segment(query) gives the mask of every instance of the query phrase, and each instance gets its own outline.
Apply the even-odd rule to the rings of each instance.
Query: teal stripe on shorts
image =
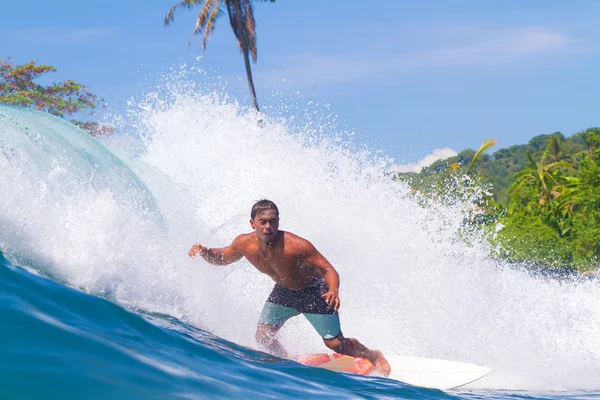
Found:
[[[334,338],[338,336],[341,332],[340,326],[339,315],[337,314],[316,314],[307,313],[303,314],[323,339],[329,340]]]
[[[337,312],[334,314],[321,314],[305,313],[303,314],[310,323],[323,339],[328,340],[335,338],[341,333],[339,317]],[[269,325],[276,327],[280,327],[289,319],[300,314],[298,310],[292,308],[269,302],[265,302],[264,306],[259,319],[258,324]]]
[[[299,315],[299,311],[293,308],[287,307],[273,303],[269,302],[265,302],[264,306],[261,313],[258,324],[270,325],[275,327],[279,327],[283,325],[289,318]]]

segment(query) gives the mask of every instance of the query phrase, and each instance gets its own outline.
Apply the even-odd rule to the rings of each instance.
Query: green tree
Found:
[[[34,61],[21,65],[15,65],[11,58],[7,60],[0,60],[0,103],[32,108],[50,113],[59,117],[72,116],[76,113],[81,113],[89,115],[93,115],[98,107],[103,108],[103,100],[88,91],[86,86],[70,80],[50,85],[44,85],[33,82],[41,76],[56,71],[55,67],[48,65],[37,65]],[[71,120],[71,122],[85,130],[93,136],[107,135],[113,132],[111,127],[101,125],[96,122],[86,122]]]
[[[563,267],[571,265],[573,260],[573,249],[567,239],[561,237],[556,230],[547,225],[539,215],[532,215],[520,210],[510,216],[506,215],[498,221],[498,225],[493,227],[494,232],[491,237],[491,242],[494,246],[493,253],[500,258],[515,262],[521,262],[532,263],[548,267]]]
[[[476,151],[471,149],[467,149],[462,151],[457,155],[458,161],[461,165],[468,165],[471,161],[475,155]]]
[[[583,132],[583,136],[585,141],[588,146],[588,153],[592,156],[600,144],[600,128],[591,128]]]
[[[562,161],[563,157],[562,151],[561,142],[558,135],[552,135],[549,141],[547,146],[548,150],[548,157],[550,161],[555,162]]]
[[[524,205],[523,200],[529,203],[532,198],[537,198],[537,206],[542,207],[550,197],[556,197],[555,188],[559,184],[555,171],[572,166],[566,161],[547,162],[552,150],[553,142],[549,141],[545,150],[539,162],[536,162],[529,151],[526,152],[528,162],[524,170],[514,175],[515,181],[509,188],[508,192],[510,196],[509,207],[509,213],[511,213],[517,205]]]
[[[585,156],[581,163],[579,171],[579,199],[580,207],[574,218],[573,225],[573,234],[576,248],[578,252],[578,263],[581,269],[589,269],[589,260],[593,260],[597,267],[600,262],[600,148],[596,148],[591,154]]]
[[[215,22],[223,13],[224,8],[227,12],[229,17],[230,24],[238,43],[240,51],[244,57],[247,80],[254,108],[259,111],[256,93],[252,76],[250,60],[250,53],[254,62],[257,62],[256,27],[251,0],[183,0],[173,6],[167,13],[164,19],[164,25],[167,26],[174,21],[174,14],[177,9],[182,8],[190,9],[196,6],[200,6],[200,10],[189,43],[190,46],[193,35],[203,34],[202,49],[205,50],[207,41],[215,27]],[[273,2],[276,0],[269,0],[267,1]]]
[[[50,86],[45,86],[35,83],[34,80],[47,73],[56,71],[55,67],[47,65],[36,65],[33,61],[23,65],[14,65],[13,59],[0,60],[0,103],[16,105],[26,107],[32,107],[62,117],[66,114],[72,116],[75,112],[87,111],[92,114],[102,100],[86,90],[86,86],[79,84],[72,80],[68,80],[60,83],[54,83]]]
[[[546,148],[547,144],[550,139],[552,135],[561,134],[558,132],[553,133],[555,134],[544,134],[536,136],[529,140],[528,144],[529,144],[531,150],[535,152],[542,151]]]
[[[497,150],[490,156],[482,153],[492,144],[485,142],[477,152],[470,149],[464,150],[454,157],[437,161],[417,174],[411,173],[399,174],[397,179],[405,181],[426,207],[432,199],[450,203],[453,199],[468,200],[462,204],[474,206],[466,210],[465,227],[484,230],[493,245],[492,252],[499,258],[522,263],[544,270],[553,267],[565,267],[561,272],[596,270],[600,268],[600,128],[590,128],[565,138],[559,131],[548,135],[538,135],[525,144]],[[487,197],[486,192],[491,188],[494,198]]]

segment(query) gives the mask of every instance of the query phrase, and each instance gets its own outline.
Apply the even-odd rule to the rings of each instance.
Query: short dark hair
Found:
[[[259,215],[265,211],[270,210],[274,210],[277,214],[277,216],[279,216],[279,212],[277,207],[274,202],[271,201],[266,199],[261,199],[263,200],[260,200],[254,204],[251,210],[251,219],[253,219],[258,215]]]

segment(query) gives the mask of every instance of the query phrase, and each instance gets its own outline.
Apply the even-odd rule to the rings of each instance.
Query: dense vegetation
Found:
[[[37,65],[34,61],[21,65],[15,65],[10,57],[7,61],[0,60],[0,103],[8,104],[38,109],[62,118],[68,116],[72,117],[76,113],[80,113],[92,115],[97,108],[101,108],[103,100],[88,91],[86,86],[70,80],[49,85],[43,85],[36,82],[37,79],[46,74],[56,72],[56,68],[49,65]],[[112,133],[112,128],[93,122],[87,122],[72,120],[70,121],[94,136],[106,135]]]
[[[483,152],[496,143],[490,141],[485,143],[479,151],[468,149],[460,152],[457,156],[438,161],[417,174],[405,173],[397,174],[394,178],[407,182],[418,196],[435,197],[443,201],[469,196],[476,192],[480,195],[474,200],[479,213],[468,221],[470,225],[477,225],[487,236],[493,244],[495,255],[509,261],[524,262],[537,266],[575,268],[582,271],[600,269],[600,128],[591,128],[567,138],[559,132],[534,137],[526,145],[517,145],[488,154]]]

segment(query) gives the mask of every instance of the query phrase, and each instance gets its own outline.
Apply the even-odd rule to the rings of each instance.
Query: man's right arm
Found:
[[[231,245],[221,248],[208,248],[198,244],[193,245],[188,254],[193,258],[199,255],[206,261],[212,264],[224,266],[240,260],[243,256],[241,249],[242,236],[238,236],[232,243]]]

